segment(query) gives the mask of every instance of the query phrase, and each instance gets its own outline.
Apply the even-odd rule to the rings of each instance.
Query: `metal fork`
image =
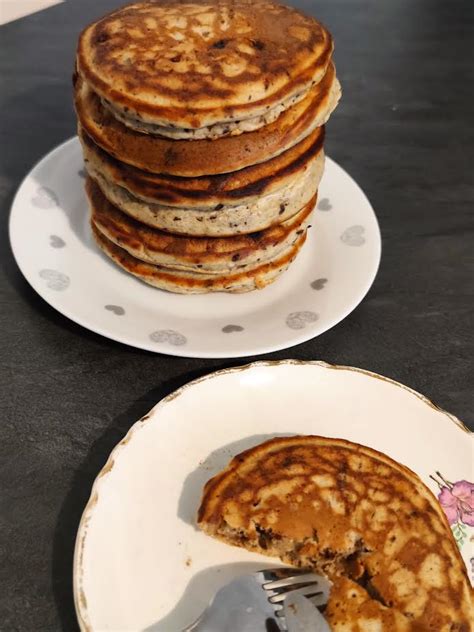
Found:
[[[241,576],[231,581],[218,591],[206,609],[196,622],[185,630],[185,632],[280,632],[288,630],[284,614],[284,601],[287,596],[301,595],[307,597],[317,607],[323,606],[327,603],[331,584],[326,578],[316,574],[292,568],[277,568],[264,570],[248,575]],[[321,623],[318,631],[325,632],[331,630],[321,614]]]

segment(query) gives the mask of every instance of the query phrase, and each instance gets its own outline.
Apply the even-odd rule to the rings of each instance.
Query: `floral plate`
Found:
[[[216,590],[236,575],[269,566],[269,559],[212,539],[195,528],[196,514],[205,482],[225,466],[234,455],[273,436],[295,434],[316,434],[355,441],[383,452],[415,471],[442,502],[464,559],[471,574],[473,529],[472,436],[462,423],[414,391],[391,380],[363,370],[314,362],[261,362],[244,367],[220,371],[193,382],[167,397],[133,426],[125,438],[116,447],[95,482],[78,531],[74,564],[74,586],[77,614],[82,630],[146,630],[150,632],[168,632],[185,628],[195,620]]]
[[[272,285],[262,290],[243,294],[177,295],[155,289],[122,271],[102,254],[91,237],[88,208],[84,191],[84,172],[79,141],[75,138],[59,146],[45,157],[24,180],[14,201],[10,221],[10,236],[13,253],[22,272],[33,288],[53,307],[72,320],[93,331],[120,342],[151,351],[187,357],[237,357],[261,354],[296,345],[322,333],[346,317],[360,302],[371,286],[379,264],[381,248],[380,234],[375,215],[364,193],[344,170],[328,158],[319,193],[319,201],[305,247],[289,270]]]

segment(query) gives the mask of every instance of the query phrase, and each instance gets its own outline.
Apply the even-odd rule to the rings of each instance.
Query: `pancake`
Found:
[[[325,610],[325,616],[333,632],[419,632],[426,631],[427,627],[421,627],[411,621],[394,607],[387,607],[379,601],[371,597],[367,590],[354,581],[344,577],[338,577],[333,580],[332,594]]]
[[[211,274],[220,274],[236,270],[244,270],[276,259],[288,250],[307,229],[310,217],[316,201],[315,197],[299,213],[289,220],[264,231],[234,237],[216,238],[178,236],[145,226],[118,210],[105,198],[100,189],[92,180],[88,179],[86,189],[90,204],[92,221],[97,229],[108,239],[137,259],[156,265]]]
[[[87,171],[100,187],[110,202],[135,219],[152,227],[178,234],[215,237],[250,233],[287,220],[307,204],[316,193],[324,169],[324,155],[322,150],[323,128],[318,128],[312,135],[293,148],[273,160],[226,175],[196,178],[192,179],[153,175],[121,163],[96,146],[86,134],[79,129]]]
[[[319,83],[330,61],[333,48],[332,38],[326,29],[314,19],[294,9],[269,0],[160,0],[160,2],[143,2],[123,7],[87,27],[80,36],[77,54],[78,71],[109,108],[129,126],[144,132],[144,125],[153,126],[152,132],[175,139],[214,138],[223,135],[257,129],[275,120],[279,114],[303,98],[314,84]]]
[[[383,454],[369,448],[343,440],[313,436],[275,438],[235,457],[229,466],[206,484],[198,516],[198,524],[207,533],[228,543],[277,557],[289,564],[314,569],[328,576],[333,582],[326,616],[333,630],[348,632],[380,630],[402,630],[448,632],[470,632],[474,619],[473,596],[465,566],[440,505],[416,474]]]
[[[235,205],[256,200],[261,196],[281,189],[307,169],[312,160],[322,151],[324,136],[324,127],[317,128],[302,141],[287,151],[272,159],[234,172],[206,177],[187,178],[149,173],[126,164],[112,157],[104,151],[79,127],[78,132],[86,162],[102,174],[109,182],[123,187],[140,199],[174,208],[194,208],[198,210],[215,210],[215,206],[225,204]]]
[[[301,235],[296,243],[289,248],[287,252],[279,257],[274,261],[259,265],[254,268],[220,275],[178,270],[156,266],[143,262],[133,257],[124,250],[106,238],[92,223],[92,233],[98,245],[105,254],[121,268],[148,284],[163,290],[184,294],[192,294],[218,292],[240,293],[263,288],[275,281],[281,273],[285,271],[295,258],[306,240],[306,231]]]
[[[109,154],[122,162],[152,173],[189,177],[195,177],[233,172],[274,158],[300,142],[325,123],[336,106],[341,94],[334,67],[331,63],[321,82],[313,88],[305,99],[286,111],[274,122],[256,131],[236,136],[229,136],[213,140],[172,140],[135,131],[123,124],[106,109],[99,98],[79,76],[75,75],[75,108],[81,127],[94,142]]]
[[[136,197],[121,186],[112,184],[90,163],[86,163],[89,175],[100,187],[107,199],[126,214],[151,227],[179,235],[203,237],[223,237],[250,233],[267,229],[271,226],[286,221],[294,216],[315,195],[322,175],[324,164],[324,155],[321,151],[297,179],[277,191],[236,206],[218,204],[210,210],[196,210],[192,208],[176,208],[147,202]]]
[[[145,202],[134,196],[122,187],[111,184],[88,163],[87,168],[90,176],[100,187],[106,198],[115,206],[131,217],[152,228],[179,235],[198,237],[228,237],[247,234],[263,230],[282,222],[286,222],[308,203],[315,194],[322,174],[324,163],[324,156],[321,152],[296,181],[289,184],[283,189],[259,198],[254,202],[245,203],[237,206],[217,205],[214,210],[199,210],[178,208]]]

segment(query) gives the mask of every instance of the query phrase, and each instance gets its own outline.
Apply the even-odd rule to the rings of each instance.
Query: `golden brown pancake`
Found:
[[[466,569],[442,509],[430,491],[412,471],[373,449],[343,440],[313,436],[275,438],[235,457],[228,467],[206,484],[198,516],[198,524],[205,532],[226,542],[280,558],[289,564],[314,569],[334,581],[326,614],[332,630],[348,632],[380,630],[409,631],[470,632],[474,621],[473,596]]]
[[[209,209],[202,209],[171,207],[153,203],[138,198],[119,185],[113,184],[103,176],[102,172],[96,170],[92,162],[87,162],[87,170],[90,176],[98,185],[107,199],[123,212],[150,227],[179,235],[203,237],[225,237],[246,234],[267,229],[271,226],[287,221],[309,202],[316,192],[322,175],[324,164],[324,155],[321,151],[297,177],[275,192],[264,195],[237,205],[219,204]]]
[[[263,288],[275,281],[280,274],[285,271],[295,258],[306,240],[306,231],[301,235],[296,243],[274,261],[258,265],[254,268],[248,268],[242,271],[236,271],[225,274],[204,274],[196,272],[167,268],[143,262],[133,257],[124,250],[106,238],[92,223],[92,233],[98,245],[105,254],[121,268],[148,284],[160,289],[176,293],[191,294],[218,292],[240,293]]]
[[[290,150],[270,161],[232,173],[224,175],[196,178],[183,178],[151,174],[117,161],[102,150],[79,128],[79,132],[88,173],[99,185],[110,202],[132,217],[152,227],[179,234],[218,237],[251,233],[285,221],[294,215],[311,200],[316,191],[323,173],[324,159],[322,148],[323,128],[317,128],[313,134]]]
[[[256,131],[236,136],[230,136],[213,140],[173,140],[138,132],[129,128],[114,117],[103,105],[98,97],[79,76],[75,76],[75,106],[80,125],[92,140],[110,155],[123,162],[152,173],[191,177],[220,174],[236,171],[271,159],[291,148],[324,124],[340,98],[340,88],[335,75],[334,67],[331,63],[321,83],[314,87],[305,99],[285,112],[274,122]]]
[[[394,607],[388,607],[370,595],[368,591],[358,583],[343,576],[333,578],[332,594],[325,612],[325,616],[330,625],[332,632],[418,632],[425,631],[426,627],[420,627]]]
[[[105,197],[98,186],[89,178],[86,183],[86,190],[90,204],[92,221],[98,230],[108,239],[137,259],[156,265],[211,274],[220,274],[236,270],[242,270],[274,260],[288,250],[307,229],[310,216],[316,201],[315,197],[299,213],[289,220],[264,231],[232,237],[216,238],[178,236],[145,226],[115,208]]]
[[[310,87],[321,80],[329,63],[333,48],[331,36],[320,23],[296,10],[269,0],[161,0],[154,2],[141,2],[121,8],[86,28],[80,36],[77,55],[78,70],[94,90],[133,127],[142,121],[161,127],[161,136],[178,128],[191,131],[221,124],[253,120],[255,125],[264,126],[268,121],[261,118],[276,107],[277,114],[305,96]]]
[[[205,209],[214,209],[217,204],[237,204],[279,190],[301,170],[307,169],[309,163],[322,150],[324,137],[324,127],[320,127],[302,141],[287,151],[272,159],[237,171],[219,175],[188,178],[155,174],[139,169],[119,161],[100,149],[82,129],[78,130],[86,161],[93,164],[110,181],[125,188],[130,192],[141,199],[174,207]]]

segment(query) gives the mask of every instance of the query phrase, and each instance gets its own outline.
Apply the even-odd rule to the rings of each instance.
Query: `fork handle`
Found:
[[[281,632],[281,627],[275,622],[275,618],[273,614],[265,619],[263,616],[258,622],[255,617],[251,617],[244,606],[241,613],[235,611],[227,612],[220,610],[207,610],[203,615],[188,632],[264,632],[271,630],[277,632]],[[265,624],[269,621],[273,622],[273,627],[270,627],[271,624]]]
[[[235,580],[218,591],[214,599],[205,611],[202,616],[189,631],[196,632],[265,632],[269,630],[282,631],[277,623],[273,606],[269,603],[265,591],[258,585],[248,583],[248,578],[244,576]],[[268,627],[270,621],[274,623],[273,627]]]

